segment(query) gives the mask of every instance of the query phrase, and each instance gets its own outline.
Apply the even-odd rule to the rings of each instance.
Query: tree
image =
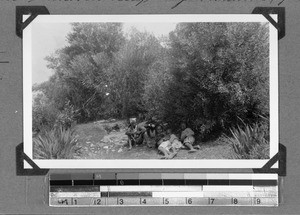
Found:
[[[157,54],[157,60],[150,66],[149,71],[146,77],[143,98],[148,117],[155,116],[158,118],[163,119],[164,117],[165,108],[169,108],[165,105],[166,101],[165,91],[168,89],[168,85],[171,81],[172,77],[170,73],[169,66],[169,50],[167,46],[165,41],[164,42],[160,42],[160,44],[163,44],[159,50]],[[166,40],[164,38],[161,39]]]
[[[247,123],[258,120],[258,115],[268,115],[268,90],[269,86],[268,79],[269,70],[268,63],[269,49],[268,30],[267,26],[257,23],[179,23],[175,31],[170,34],[171,46],[171,52],[170,69],[173,78],[165,94],[168,99],[165,117],[174,123],[184,120],[189,122],[194,129],[209,132],[213,130],[225,129],[237,124],[240,119]]]
[[[107,72],[114,59],[114,53],[118,52],[124,42],[124,37],[122,31],[122,25],[119,23],[72,23],[72,32],[67,36],[68,46],[56,51],[55,54],[46,58],[49,63],[48,67],[54,71],[54,74],[49,82],[44,85],[44,89],[55,102],[60,110],[63,110],[66,99],[70,101],[71,105],[81,113],[77,119],[82,122],[103,117],[106,107],[105,102],[107,91],[108,78]],[[51,90],[48,86],[45,85],[51,86]]]
[[[133,28],[128,36],[125,44],[115,56],[115,66],[109,71],[109,88],[111,93],[110,96],[115,103],[115,106],[122,118],[133,116],[135,116],[139,113],[145,113],[147,110],[143,96],[145,89],[145,84],[149,75],[148,75],[152,67],[159,58],[159,54],[162,49],[162,47],[157,39],[153,35],[146,32],[140,32]]]
[[[56,51],[55,54],[46,58],[49,63],[48,67],[53,69],[54,73],[51,78],[51,81],[44,83],[37,87],[40,90],[44,90],[50,100],[54,101],[60,111],[64,110],[66,98],[80,114],[77,121],[82,122],[111,117],[122,118],[126,118],[131,116],[135,116],[140,113],[144,113],[148,111],[143,97],[145,90],[145,84],[149,77],[149,73],[156,61],[161,57],[160,53],[163,49],[158,39],[148,32],[140,32],[133,28],[129,34],[125,37],[123,33],[121,24],[109,23],[94,24],[88,23],[73,23],[73,28],[71,33],[67,36],[68,46]]]

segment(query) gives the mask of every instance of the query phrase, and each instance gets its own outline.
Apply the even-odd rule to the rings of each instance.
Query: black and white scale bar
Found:
[[[152,179],[146,180],[148,179],[144,179],[139,181],[139,185],[163,185],[163,180],[161,179]]]
[[[94,180],[94,185],[101,185],[99,186],[104,185],[117,185],[117,180]]]
[[[50,174],[50,186],[60,185],[61,186],[66,186],[73,185],[71,186],[92,185],[117,185],[121,186],[126,185],[133,185],[131,186],[140,185],[190,185],[253,185],[272,186],[277,185],[278,176],[275,174],[251,174],[247,173],[243,174],[230,174],[216,173],[218,174],[210,173],[207,174],[203,173],[76,173],[72,174]]]
[[[118,181],[117,179],[117,184],[122,186],[125,185],[140,185],[140,180],[138,179],[119,179]]]
[[[73,186],[58,188],[60,187],[54,187],[50,188],[50,196],[55,197],[88,197],[89,195],[101,197],[136,196],[168,197],[223,197],[274,197],[278,196],[278,186],[257,186],[249,185],[235,186],[205,185],[203,186],[102,186],[98,187],[96,186],[92,186],[88,188]]]
[[[120,186],[129,185],[133,186],[138,185],[162,185],[166,186],[179,185],[227,185],[232,186],[239,185],[243,185],[266,186],[277,186],[277,180],[222,180],[224,179],[206,180],[202,179],[196,180],[184,180],[168,179],[165,180],[110,180],[50,180],[50,186],[72,186],[95,185],[116,185]]]
[[[100,192],[100,186],[90,186],[87,185],[83,186],[50,186],[50,192]]]
[[[73,185],[73,181],[71,180],[50,180],[50,186],[68,186],[72,185],[71,186]]]
[[[94,185],[94,180],[73,180],[73,184],[74,186],[81,185]]]
[[[137,192],[132,191],[130,192],[101,192],[101,197],[134,197],[132,196],[137,197],[150,197],[154,196],[151,194],[154,192],[146,191],[135,191]]]

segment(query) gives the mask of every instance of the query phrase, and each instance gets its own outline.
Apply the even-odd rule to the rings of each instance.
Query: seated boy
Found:
[[[157,126],[156,118],[154,117],[153,116],[150,120],[145,122],[144,126],[146,129],[145,136],[144,134],[146,145],[150,148],[154,148],[156,143],[157,129],[158,124]]]
[[[197,146],[196,145],[194,149],[194,146],[193,146],[195,142],[194,133],[190,128],[187,128],[186,123],[182,122],[184,123],[181,123],[181,130],[182,128],[181,138],[180,138],[183,143],[183,145],[184,145],[189,148],[189,153],[196,152],[197,150],[195,148],[199,149],[201,147]]]
[[[139,125],[137,125],[136,120],[135,118],[130,118],[130,125],[129,125],[125,134],[128,136],[128,140],[129,148],[130,150],[132,148],[133,144],[138,144],[138,145],[143,143],[144,139],[144,134],[146,131],[146,130],[143,126]]]

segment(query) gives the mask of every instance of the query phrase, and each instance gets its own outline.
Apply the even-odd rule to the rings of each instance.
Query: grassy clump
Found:
[[[34,137],[33,138],[33,157],[36,159],[69,159],[73,158],[73,154],[78,148],[77,144],[77,140],[74,129],[68,129],[63,127],[59,127],[51,130],[46,130],[41,132]]]
[[[224,134],[225,141],[230,143],[235,153],[236,158],[241,159],[269,159],[269,148],[268,131],[268,127],[265,125],[256,123],[251,126],[246,124],[242,129],[239,125],[235,128],[230,129],[232,137],[226,136]]]

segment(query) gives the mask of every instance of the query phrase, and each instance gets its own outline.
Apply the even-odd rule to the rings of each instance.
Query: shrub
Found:
[[[263,124],[256,123],[251,126],[246,124],[243,129],[239,126],[230,130],[233,137],[229,137],[226,135],[224,135],[225,140],[231,144],[238,159],[269,159],[269,142],[267,138],[269,132],[267,126]]]
[[[38,132],[44,129],[52,129],[57,117],[57,110],[51,106],[39,106],[37,107],[33,107],[32,116],[32,128],[33,132]]]
[[[73,157],[74,152],[78,149],[79,149],[77,145],[77,141],[74,129],[66,129],[63,127],[59,127],[59,128],[48,130],[41,131],[37,136],[33,137],[33,157],[36,159],[69,159]]]
[[[42,92],[38,91],[38,92],[34,91],[33,93],[32,112],[32,131],[34,132],[38,132],[42,130],[47,129],[49,130],[52,129],[56,120],[58,111],[57,109]]]
[[[58,127],[62,127],[66,129],[71,128],[74,122],[76,122],[76,118],[78,114],[78,111],[75,110],[73,105],[70,104],[70,101],[67,101],[64,108],[57,116],[54,127],[56,128]]]

